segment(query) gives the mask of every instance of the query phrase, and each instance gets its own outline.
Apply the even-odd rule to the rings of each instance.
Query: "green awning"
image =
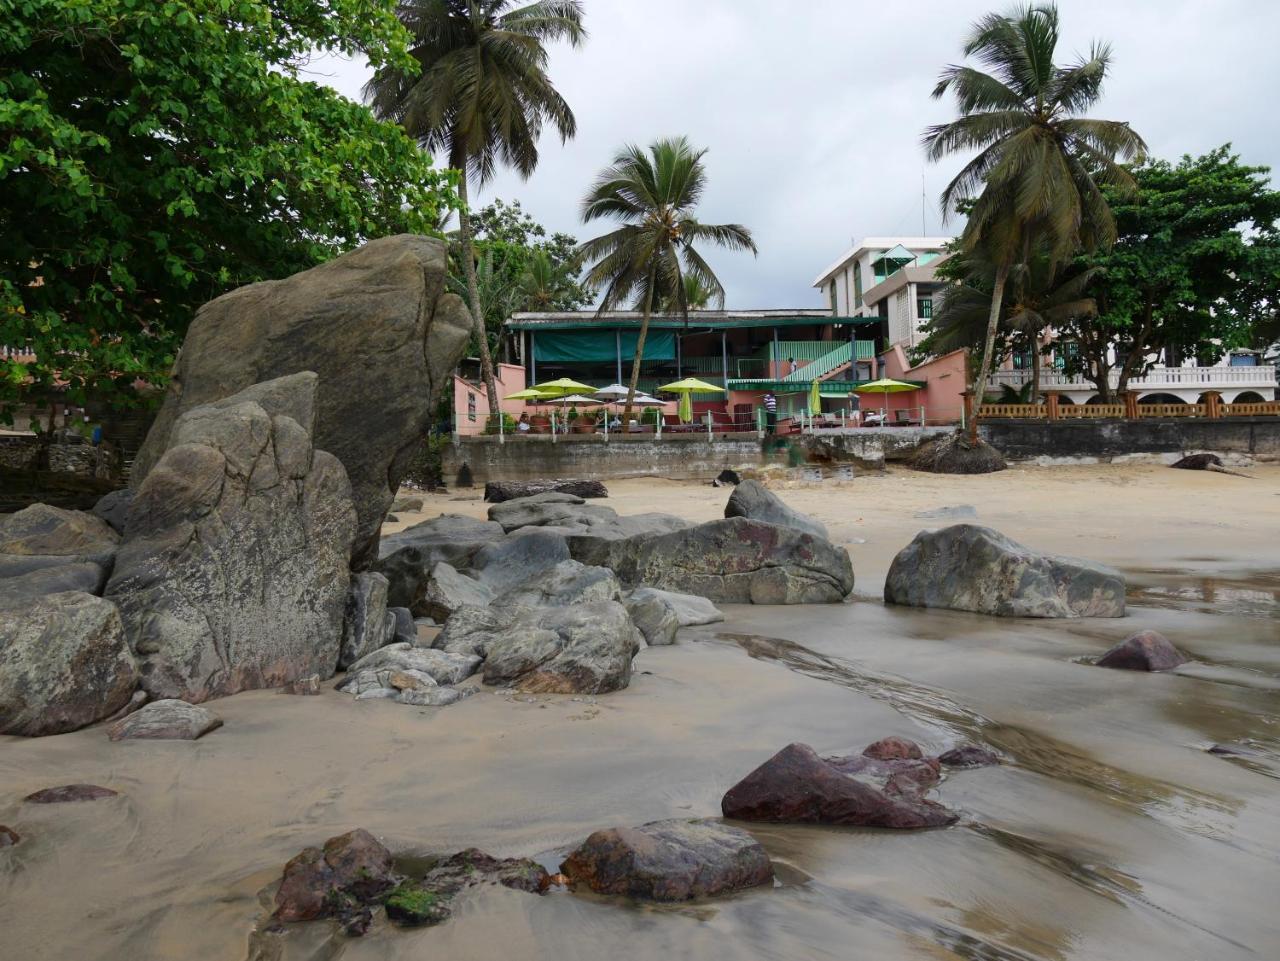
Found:
[[[766,392],[771,392],[775,394],[808,394],[814,382],[750,379],[729,379],[728,390]],[[820,395],[829,397],[846,396],[852,392],[854,388],[867,381],[844,381],[829,380],[819,382]]]
[[[680,316],[661,315],[650,318],[650,329],[687,330],[692,333],[701,330],[708,330],[811,326],[875,325],[881,323],[881,317],[817,316],[799,316],[741,317],[718,315],[710,318],[699,312],[691,312],[688,323]],[[509,319],[504,323],[509,330],[542,332],[557,331],[605,331],[638,329],[643,321],[639,315],[598,317],[592,313],[586,312],[579,316],[555,316],[551,318],[527,319]]]
[[[534,338],[534,357],[537,362],[593,363],[616,362],[620,349],[622,360],[627,361],[634,360],[638,331],[595,330],[571,332],[539,330]],[[644,355],[645,361],[670,361],[676,358],[674,332],[651,329],[646,337]]]

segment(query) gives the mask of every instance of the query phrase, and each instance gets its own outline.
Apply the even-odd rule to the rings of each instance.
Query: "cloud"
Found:
[[[588,41],[582,48],[555,47],[551,53],[550,76],[576,112],[579,134],[566,146],[553,136],[543,137],[539,169],[527,182],[504,170],[478,197],[516,199],[546,227],[583,237],[597,228],[584,228],[578,217],[579,202],[590,181],[624,143],[682,134],[707,150],[709,189],[698,214],[706,222],[740,222],[753,229],[760,257],[710,250],[708,257],[726,286],[730,306],[742,308],[823,306],[823,297],[809,286],[815,275],[862,235],[918,234],[923,214],[929,234],[941,231],[936,196],[959,164],[927,165],[918,144],[924,126],[950,118],[953,106],[928,97],[940,67],[960,58],[960,44],[969,24],[1001,3],[935,0],[908,5],[830,0],[587,0]],[[1280,87],[1280,63],[1274,55],[1274,38],[1280,35],[1280,4],[1230,0],[1209,4],[1196,0],[1063,0],[1059,61],[1086,50],[1094,38],[1111,42],[1116,62],[1097,116],[1129,121],[1160,157],[1198,154],[1230,140],[1248,163],[1280,165],[1280,125],[1273,121],[1269,96]],[[323,57],[312,65],[312,76],[356,98],[369,72],[363,63]]]

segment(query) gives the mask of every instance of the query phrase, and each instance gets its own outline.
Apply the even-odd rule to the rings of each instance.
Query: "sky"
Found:
[[[812,280],[863,236],[951,234],[956,224],[942,224],[936,198],[965,158],[930,166],[919,145],[924,127],[952,118],[954,105],[929,96],[941,67],[958,61],[969,25],[985,13],[1006,8],[993,0],[915,0],[911,3],[853,0],[585,0],[588,40],[577,49],[561,44],[550,49],[550,76],[577,116],[578,136],[565,145],[551,133],[542,137],[538,170],[526,181],[505,170],[472,201],[518,200],[542,225],[583,239],[605,232],[607,224],[582,225],[578,206],[591,181],[623,145],[683,134],[706,152],[708,187],[697,213],[703,223],[742,223],[752,230],[760,255],[702,249],[725,286],[729,308],[750,309],[826,306]],[[1274,38],[1280,36],[1280,1],[1251,0],[1060,0],[1063,33],[1057,60],[1073,59],[1100,38],[1113,46],[1113,68],[1095,117],[1127,121],[1146,139],[1152,155],[1173,160],[1231,142],[1246,163],[1280,168],[1280,129],[1273,98],[1280,85]],[[312,62],[309,75],[356,99],[369,72],[364,62],[325,57]]]

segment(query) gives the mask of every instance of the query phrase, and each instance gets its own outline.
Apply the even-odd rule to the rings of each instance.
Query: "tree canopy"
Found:
[[[122,403],[134,379],[162,382],[196,306],[235,286],[304,269],[372,237],[406,231],[431,232],[440,208],[458,205],[451,181],[397,126],[380,122],[366,108],[299,74],[314,50],[366,55],[375,66],[416,67],[407,52],[409,37],[395,17],[395,0],[45,0],[4,0],[0,41],[0,282],[0,344],[34,350],[35,364],[0,361],[0,408],[9,409],[22,396],[60,381],[74,403],[91,393]]]

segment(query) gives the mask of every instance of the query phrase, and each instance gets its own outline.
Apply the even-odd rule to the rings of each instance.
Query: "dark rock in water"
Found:
[[[1141,671],[1166,671],[1186,663],[1187,659],[1162,635],[1154,631],[1147,630],[1135,633],[1103,654],[1096,664],[1102,667]]]
[[[320,684],[321,680],[318,674],[294,680],[285,685],[282,689],[282,693],[298,696],[318,696],[321,692]]]
[[[712,481],[712,485],[717,487],[736,486],[742,482],[740,475],[736,471],[729,469],[725,469]]]
[[[665,902],[677,902],[725,894],[771,882],[773,875],[772,863],[763,848],[749,833],[711,819],[658,821],[632,828],[615,828],[596,831],[560,865],[572,885],[584,885],[597,893]]]
[[[378,572],[363,571],[352,575],[343,618],[342,637],[337,664],[339,670],[345,670],[354,662],[393,641],[396,621],[387,614],[388,579]]]
[[[494,884],[533,894],[542,894],[552,885],[552,879],[546,869],[532,859],[497,859],[473,847],[457,853],[437,863],[420,881],[403,883],[385,896],[384,903],[388,917],[400,924],[414,926],[438,924],[451,915],[450,900],[464,890],[479,885]]]
[[[137,664],[127,645],[123,623],[114,604],[92,595],[75,592],[54,594],[0,607],[0,734],[39,736],[70,732],[108,717],[126,705],[140,678]]]
[[[42,596],[70,592],[100,595],[107,581],[107,571],[102,565],[89,561],[43,567],[15,577],[0,578],[0,606],[16,603]]]
[[[792,743],[731,788],[722,799],[722,813],[727,817],[753,821],[815,823],[907,829],[943,826],[956,822],[958,815],[919,794],[927,785],[922,768],[929,766],[925,761],[887,762],[865,757],[822,759],[808,745]],[[879,765],[910,764],[908,772]]]
[[[350,481],[357,515],[353,565],[362,570],[377,557],[379,529],[417,447],[430,428],[434,410],[470,340],[472,323],[462,299],[446,290],[447,252],[445,242],[421,236],[401,235],[380,238],[290,278],[241,286],[202,307],[189,327],[163,406],[133,466],[133,486],[142,485],[169,446],[178,418],[192,408],[217,401],[259,382],[311,370],[319,377],[313,446],[338,458]]]
[[[415,644],[418,638],[417,629],[412,611],[404,607],[391,607],[387,610],[393,626],[391,643],[404,643]]]
[[[1122,575],[1114,569],[1088,561],[1034,552],[997,531],[976,525],[960,524],[934,531],[923,531],[893,559],[883,592],[886,603],[918,607],[955,609],[999,616],[1053,618],[1090,617],[1123,617],[1125,609],[1125,583]]]
[[[281,884],[276,896],[274,917],[282,921],[302,921],[356,914],[360,907],[376,899],[400,880],[394,869],[391,852],[364,829],[356,829],[346,834],[329,839],[322,848],[309,847],[289,861],[285,867]]]
[[[187,409],[167,430],[171,444],[137,488],[125,537],[105,594],[119,606],[130,644],[142,663],[142,686],[155,697],[197,702],[250,689],[274,688],[303,675],[332,676],[338,659],[356,519],[346,473],[336,457],[314,447],[311,437],[317,391],[317,376],[308,372],[260,384],[209,405]]]
[[[484,497],[485,502],[496,503],[549,492],[567,493],[582,498],[603,498],[609,495],[603,482],[591,480],[534,480],[521,482],[511,481],[496,481],[486,483]]]
[[[0,849],[16,845],[22,838],[12,829],[4,825],[0,825]]]
[[[106,522],[90,513],[64,509],[41,503],[37,503],[9,516],[0,516],[0,554],[23,555],[81,556],[112,553],[117,549],[120,537]]]
[[[418,927],[438,924],[448,919],[452,913],[448,898],[443,898],[431,891],[412,883],[404,883],[387,893],[384,898],[383,903],[388,918],[400,925],[410,927]]]
[[[45,804],[91,801],[118,796],[118,792],[101,786],[86,784],[73,784],[43,789],[25,797],[24,801],[32,803]]]
[[[725,518],[742,517],[795,529],[825,539],[830,539],[826,527],[819,522],[789,507],[775,494],[755,480],[747,480],[739,483],[727,502],[724,512]]]
[[[880,760],[892,760],[919,759],[923,758],[923,753],[920,748],[915,742],[900,737],[892,736],[875,742],[863,750],[862,754],[867,757]]]
[[[940,755],[938,759],[943,766],[958,768],[971,768],[998,765],[1001,759],[995,752],[977,745],[967,744],[958,746]]]
[[[129,508],[134,497],[134,492],[130,487],[108,493],[99,500],[92,509],[92,513],[104,521],[118,534],[123,535],[127,521]]]
[[[174,699],[161,699],[148,704],[111,725],[106,732],[112,741],[134,739],[195,740],[223,725],[221,718],[204,708]]]
[[[432,569],[441,561],[459,570],[468,568],[476,554],[482,547],[503,537],[504,531],[500,525],[459,515],[442,515],[383,538],[375,569],[389,579],[388,605],[407,607],[419,615],[424,614],[422,596]]]

